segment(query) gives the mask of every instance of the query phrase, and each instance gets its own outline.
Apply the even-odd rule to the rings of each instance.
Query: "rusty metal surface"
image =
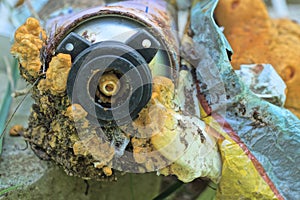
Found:
[[[179,42],[177,36],[177,32],[175,12],[172,6],[165,1],[153,1],[132,1],[120,2],[101,7],[92,8],[81,12],[77,14],[58,18],[51,21],[47,26],[48,36],[49,34],[48,42],[43,54],[46,55],[45,64],[47,66],[55,52],[56,47],[67,34],[83,23],[89,20],[100,17],[115,16],[126,18],[136,21],[145,27],[161,41],[169,55],[173,70],[178,72],[179,66]]]

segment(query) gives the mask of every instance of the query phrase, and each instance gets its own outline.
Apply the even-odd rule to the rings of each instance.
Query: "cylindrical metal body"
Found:
[[[103,126],[110,126],[127,124],[137,117],[142,108],[147,104],[151,97],[152,79],[153,76],[163,76],[171,79],[175,82],[179,68],[179,44],[177,33],[175,11],[166,1],[124,1],[101,7],[92,8],[78,13],[65,16],[54,19],[48,22],[47,29],[49,37],[45,48],[42,53],[46,69],[53,56],[59,53],[66,53],[71,55],[73,65],[70,72],[68,82],[68,94],[73,103],[79,103],[89,114],[89,119],[95,123],[99,123]],[[113,73],[120,81],[118,92],[107,96],[103,89],[105,86],[99,85],[102,90],[97,87],[100,78],[104,75]],[[105,84],[111,81],[115,82],[114,86],[117,87],[117,82],[112,80],[107,80]],[[112,88],[110,83],[110,90],[116,90],[116,88]],[[91,63],[94,59],[99,59],[93,63]]]
[[[34,71],[33,76],[23,76],[32,82],[36,81],[32,91],[32,95],[35,102],[29,120],[29,124],[24,136],[38,156],[44,159],[51,159],[63,167],[67,173],[88,179],[114,179],[115,175],[114,170],[136,172],[157,171],[160,167],[165,166],[172,161],[164,161],[154,166],[148,166],[133,156],[133,146],[139,145],[131,141],[133,137],[137,137],[137,131],[132,128],[143,108],[147,106],[152,94],[152,80],[158,76],[163,76],[171,79],[176,82],[180,61],[175,12],[167,2],[162,0],[158,1],[126,1],[98,7],[48,20],[46,24],[47,40],[42,46],[41,52],[42,64],[41,68]],[[150,139],[146,137],[145,141],[149,146]],[[51,90],[57,86],[58,90]],[[21,68],[26,72],[27,68]],[[34,35],[36,41],[38,36]],[[28,24],[33,20],[28,20]],[[170,90],[175,90],[171,86]]]
[[[159,1],[152,0],[148,1],[125,1],[107,5],[103,7],[97,7],[86,10],[74,15],[75,14],[68,15],[54,19],[48,22],[46,29],[49,35],[48,44],[44,52],[47,57],[45,61],[46,65],[51,61],[51,57],[55,55],[55,51],[61,41],[71,32],[75,32],[93,42],[99,42],[107,40],[123,40],[127,38],[117,38],[115,37],[126,33],[128,37],[134,34],[134,30],[142,28],[147,30],[163,44],[162,49],[166,50],[167,54],[162,56],[167,56],[170,67],[177,71],[179,68],[179,42],[177,34],[176,15],[174,8],[165,1],[161,0]],[[86,38],[86,35],[90,35],[95,37]]]
[[[203,176],[218,180],[221,167],[220,157],[215,144],[216,140],[206,133],[206,125],[194,115],[200,115],[199,105],[196,98],[196,88],[193,81],[192,69],[188,64],[182,65],[179,74],[179,43],[174,10],[165,0],[155,1],[126,1],[92,9],[54,19],[48,22],[48,40],[44,43],[43,32],[35,19],[29,19],[25,25],[20,28],[19,32],[29,29],[34,40],[40,42],[38,50],[42,49],[43,69],[41,74],[40,51],[34,51],[35,55],[32,59],[36,65],[22,68],[24,72],[31,72],[31,78],[24,73],[23,77],[38,84],[31,90],[36,103],[32,108],[28,128],[23,135],[40,158],[53,160],[62,166],[67,173],[89,179],[114,179],[117,171],[136,173],[156,172],[166,175],[176,175],[181,181],[188,182]],[[36,25],[36,30],[31,30],[32,24]],[[27,36],[21,42],[27,44]]]

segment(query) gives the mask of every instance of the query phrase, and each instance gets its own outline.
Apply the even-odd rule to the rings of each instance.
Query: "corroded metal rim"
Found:
[[[177,33],[176,23],[173,19],[174,15],[174,11],[171,5],[164,1],[156,1],[141,2],[129,1],[116,3],[101,7],[92,8],[70,16],[60,17],[49,22],[47,30],[49,36],[46,47],[42,53],[46,56],[44,62],[46,67],[47,67],[53,56],[58,45],[67,34],[83,23],[101,17],[108,17],[108,16],[125,18],[136,21],[146,28],[159,39],[168,53],[171,64],[175,72],[179,70],[179,43]]]

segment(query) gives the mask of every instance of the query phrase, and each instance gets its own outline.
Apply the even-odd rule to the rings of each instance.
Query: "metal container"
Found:
[[[80,104],[89,114],[89,119],[104,126],[121,125],[128,123],[137,117],[142,108],[148,103],[152,94],[152,76],[165,76],[175,81],[179,67],[179,42],[177,36],[176,19],[173,8],[166,1],[128,1],[120,2],[101,7],[95,7],[75,14],[71,14],[48,21],[46,28],[49,38],[46,47],[42,53],[44,57],[44,63],[46,68],[54,55],[60,53],[71,54],[73,64],[68,79],[67,92],[73,103]]]

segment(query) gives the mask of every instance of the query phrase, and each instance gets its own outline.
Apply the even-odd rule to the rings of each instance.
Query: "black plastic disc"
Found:
[[[123,125],[128,123],[132,120],[136,118],[138,114],[151,98],[152,90],[152,79],[151,72],[145,59],[134,49],[122,43],[113,41],[106,41],[92,45],[79,54],[74,61],[68,77],[67,90],[68,96],[72,99],[72,103],[79,103],[89,114],[88,116],[89,120],[102,126],[108,126]],[[126,84],[122,86],[123,96],[116,96],[109,105],[97,101],[96,95],[99,78],[106,73],[115,73],[120,79],[121,83]]]

